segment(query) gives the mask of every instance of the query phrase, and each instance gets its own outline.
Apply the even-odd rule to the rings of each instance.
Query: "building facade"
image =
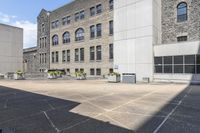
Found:
[[[36,57],[38,60],[37,59],[37,64],[38,64],[36,72],[44,72],[49,69],[50,69],[50,12],[46,11],[47,10],[42,9],[38,17],[37,18],[37,25],[38,23],[37,31],[37,53]]]
[[[113,66],[113,57],[112,53],[113,49],[113,0],[76,0],[71,3],[57,9],[51,12],[50,17],[50,21],[51,25],[50,30],[50,35],[51,39],[50,44],[50,69],[65,69],[69,73],[74,73],[77,71],[84,71],[89,76],[99,76],[106,75],[112,70]]]
[[[23,54],[23,29],[16,27],[11,26],[3,24],[0,24],[0,72],[1,74],[5,74],[9,72],[16,72],[17,70],[21,70],[22,72]]]
[[[121,74],[126,73],[135,74],[137,82],[143,82],[147,77],[151,81],[187,82],[200,83],[200,58],[199,54],[200,50],[199,25],[200,2],[195,0],[154,0],[130,1],[126,0],[124,1],[116,0],[115,5],[114,20],[115,24],[114,26],[115,32],[114,40],[115,58],[114,62],[115,70]],[[127,52],[119,52],[122,50]]]
[[[38,68],[38,64],[39,66],[38,61],[37,54],[38,50],[37,52],[37,47],[31,47],[33,48],[28,48],[23,50],[23,72],[28,73],[33,73],[37,72]]]

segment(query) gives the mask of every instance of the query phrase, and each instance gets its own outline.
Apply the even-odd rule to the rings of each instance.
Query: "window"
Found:
[[[67,50],[67,62],[70,62],[70,50]]]
[[[44,63],[47,63],[47,54],[45,52],[44,57],[45,55],[44,59]]]
[[[78,62],[79,60],[79,49],[75,49],[75,62]]]
[[[84,69],[82,68],[81,67],[80,72],[84,72]]]
[[[164,58],[164,73],[172,73],[172,56],[167,56],[165,57]]]
[[[101,46],[97,46],[96,49],[96,55],[97,53],[96,58],[97,60],[101,60],[102,58],[102,52],[101,54],[102,50],[101,52]]]
[[[85,13],[86,12],[82,11],[80,13],[80,18],[81,20],[85,18]]]
[[[156,57],[154,58],[155,68],[155,73],[162,73],[163,71],[162,72],[163,68],[163,58],[161,57]]]
[[[99,76],[101,75],[101,69],[97,68],[99,69],[96,69],[96,75]]]
[[[98,14],[102,13],[102,5],[100,4],[96,6],[96,13]]]
[[[64,17],[62,20],[62,24],[65,25],[70,24],[71,18],[70,20],[70,16],[66,16],[68,17]]]
[[[200,62],[197,60],[200,60],[200,55],[180,55],[178,56],[172,56],[156,57],[154,58],[155,66],[155,73],[166,73],[183,74],[200,74],[200,66],[198,62]]]
[[[91,7],[90,10],[90,16],[94,16],[95,14],[95,7]]]
[[[70,43],[70,33],[69,32],[65,32],[63,35],[63,44]]]
[[[95,47],[93,46],[94,47],[90,47],[90,61],[94,61],[95,59]]]
[[[78,72],[80,70],[77,68],[76,67],[75,72]]]
[[[79,13],[76,13],[75,16],[75,21],[78,21],[79,19]]]
[[[109,9],[112,10],[113,10],[114,6],[114,1],[113,0],[109,0]]]
[[[84,61],[84,48],[80,48],[80,61]]]
[[[101,37],[102,33],[101,28],[102,28],[101,24],[97,24],[96,26],[97,30],[97,37]]]
[[[113,20],[109,21],[109,34],[112,35],[113,35]]]
[[[41,32],[45,32],[45,25],[43,24],[41,24]]]
[[[45,36],[44,38],[44,46],[46,49],[47,42],[47,38]]]
[[[187,4],[184,2],[182,2],[178,4],[177,9],[177,22],[182,22],[187,21],[187,17],[188,19],[187,14]]]
[[[52,53],[52,63],[54,63],[55,62],[54,53],[53,51]]]
[[[184,64],[183,60],[183,56],[174,56],[174,73],[183,73],[184,68],[183,64]]]
[[[57,21],[53,21],[52,24],[52,29],[54,29],[58,27],[59,25],[59,20],[55,20]]]
[[[114,72],[113,68],[110,68],[109,71],[109,73],[113,73]]]
[[[54,45],[58,45],[59,44],[59,40],[58,35],[54,35],[52,38],[52,43],[53,47]]]
[[[56,58],[55,62],[58,63],[59,61],[59,53],[60,52],[56,51]]]
[[[187,36],[179,36],[181,37],[177,37],[177,41],[180,42],[181,42],[187,41]]]
[[[109,47],[109,59],[112,60],[113,60],[113,44],[110,44]]]
[[[80,28],[76,30],[75,35],[75,40],[78,41],[84,40],[84,30],[81,28]]]
[[[66,62],[66,51],[64,49],[62,52],[62,62]]]
[[[90,75],[94,76],[95,74],[95,69],[90,69]]]
[[[91,26],[90,27],[90,38],[95,38],[95,26],[93,25]]]

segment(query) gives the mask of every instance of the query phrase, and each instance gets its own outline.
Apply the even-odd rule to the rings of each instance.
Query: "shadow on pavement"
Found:
[[[143,123],[137,130],[137,133],[200,133],[200,86],[193,85],[189,85],[188,87],[183,90],[180,94],[175,97],[170,101],[154,115]],[[163,118],[157,118],[154,116],[159,116],[162,112],[167,112],[165,117]]]
[[[110,124],[111,123],[101,121],[91,118],[70,112],[70,110],[74,108],[80,104],[80,103],[75,102],[47,96],[28,92],[2,86],[0,86],[0,129],[2,129],[2,133],[59,133],[57,132],[66,133],[132,133],[133,131],[120,127]]]

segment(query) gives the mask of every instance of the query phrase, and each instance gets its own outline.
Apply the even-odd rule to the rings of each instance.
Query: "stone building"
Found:
[[[115,31],[114,36],[114,58],[115,58],[114,62],[115,70],[121,74],[131,74],[136,76],[136,81],[142,82],[148,79],[152,81],[185,82],[200,83],[200,25],[199,21],[200,17],[200,1],[196,0],[149,0],[135,1],[123,0],[125,1],[115,0],[114,19],[115,24],[114,27]]]
[[[87,76],[99,76],[106,75],[112,70],[113,66],[113,57],[112,53],[113,49],[113,0],[76,0],[72,2],[51,12],[50,17],[50,55],[50,69],[64,69],[70,73],[74,73],[77,71],[83,71],[87,73]]]
[[[47,10],[42,9],[38,17],[37,18],[37,22],[38,26],[37,31],[37,62],[38,66],[36,72],[46,72],[44,71],[50,69],[50,20],[50,12],[46,11]]]
[[[23,56],[23,29],[16,27],[11,26],[3,24],[0,24],[0,74],[5,74],[9,72],[10,73],[16,72],[18,70],[22,70]]]
[[[28,73],[36,73],[38,68],[38,65],[40,64],[38,64],[37,47],[31,47],[33,48],[28,48],[23,50],[23,72]]]

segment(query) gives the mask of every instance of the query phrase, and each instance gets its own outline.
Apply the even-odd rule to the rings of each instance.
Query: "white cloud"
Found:
[[[4,14],[5,13],[0,12],[0,23],[4,23],[10,25],[22,28],[24,29],[24,48],[32,47],[37,45],[37,24],[26,20],[17,20],[17,16]]]
[[[3,23],[7,23],[11,22],[11,20],[16,18],[16,16],[12,15],[8,15],[0,12],[0,21],[5,22]]]
[[[27,21],[16,21],[13,25],[17,27],[23,28],[24,30],[24,48],[32,47],[37,45],[37,25],[38,24]]]

